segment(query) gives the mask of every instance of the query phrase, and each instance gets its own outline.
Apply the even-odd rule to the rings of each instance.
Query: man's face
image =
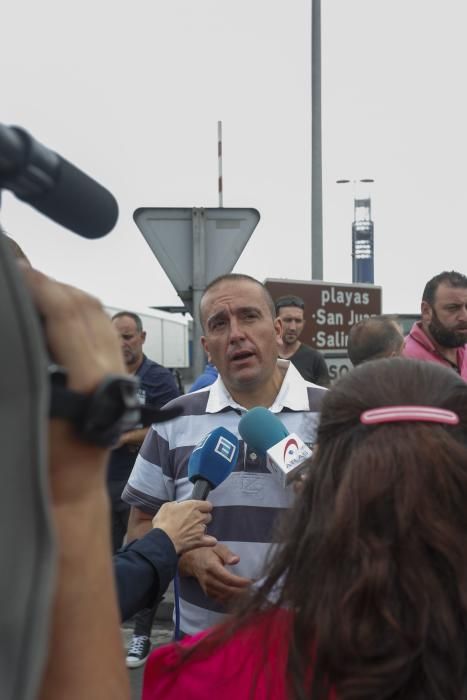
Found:
[[[295,306],[290,306],[286,307],[283,307],[278,310],[278,318],[280,319],[282,326],[282,340],[285,345],[294,345],[299,338],[303,330],[305,323],[303,310]]]
[[[136,366],[143,360],[143,345],[146,335],[144,331],[140,332],[137,329],[136,323],[133,318],[126,316],[122,316],[114,319],[112,322],[118,333],[121,341],[122,352],[126,365],[130,367]]]
[[[454,287],[442,282],[437,288],[433,305],[422,300],[422,322],[438,345],[447,348],[454,348],[459,347],[467,343],[467,288]]]
[[[275,323],[261,286],[248,280],[228,280],[221,282],[206,293],[203,299],[201,309],[201,317],[205,334],[201,339],[204,348],[217,368],[228,390],[246,391],[250,388],[257,388],[266,383],[272,376],[276,368],[277,354],[277,340],[279,333],[279,325]]]

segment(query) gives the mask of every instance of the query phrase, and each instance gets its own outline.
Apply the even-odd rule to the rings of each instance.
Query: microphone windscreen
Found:
[[[250,410],[243,416],[239,422],[238,429],[241,437],[250,448],[261,454],[265,454],[273,446],[289,435],[289,433],[282,422],[270,411],[263,407],[255,407]]]
[[[59,224],[83,237],[92,239],[102,237],[112,230],[118,220],[118,205],[113,195],[101,185],[63,158],[59,157],[59,167],[54,185],[44,193],[35,197],[19,197]]]
[[[239,447],[237,438],[233,433],[222,427],[218,427],[206,436],[195,448],[190,457],[188,465],[188,476],[191,482],[195,483],[198,479],[202,479],[210,483],[214,489],[227,478],[233,469],[237,461]]]

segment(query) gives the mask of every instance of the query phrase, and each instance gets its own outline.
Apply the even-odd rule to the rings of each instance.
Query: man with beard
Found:
[[[275,302],[276,317],[280,320],[281,330],[281,337],[279,341],[279,356],[292,362],[304,379],[316,384],[327,387],[331,383],[326,363],[320,352],[303,343],[299,339],[305,325],[304,312],[304,301],[300,297],[293,295],[279,297]]]
[[[434,277],[426,284],[421,303],[421,320],[415,323],[405,341],[403,355],[417,359],[437,362],[452,368],[461,375],[463,379],[467,381],[467,354],[466,350],[467,336],[467,276],[454,271],[444,271]]]

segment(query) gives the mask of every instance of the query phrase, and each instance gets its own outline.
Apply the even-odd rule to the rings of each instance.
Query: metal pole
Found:
[[[320,0],[312,0],[311,35],[311,94],[312,102],[311,106],[312,124],[311,134],[312,148],[312,195],[311,218],[311,265],[312,279],[323,280],[323,227],[322,204],[322,149],[321,126],[321,21]]]
[[[193,208],[192,215],[193,255],[193,310],[192,314],[193,318],[193,376],[195,378],[201,374],[204,368],[206,360],[205,354],[201,344],[201,337],[203,334],[199,313],[199,309],[201,297],[206,286],[206,242],[205,219],[205,213],[203,208]]]
[[[218,121],[218,187],[219,203],[219,207],[222,208],[223,206],[223,186],[222,163],[222,121]]]

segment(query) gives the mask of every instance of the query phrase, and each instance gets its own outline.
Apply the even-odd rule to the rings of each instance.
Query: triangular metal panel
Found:
[[[193,285],[193,259],[192,208],[162,208],[147,207],[136,209],[133,216],[136,224],[177,291],[183,299],[189,293]],[[254,208],[200,208],[204,213],[204,222],[206,234],[206,284],[218,276],[231,271],[247,243],[260,219],[260,213]]]
[[[218,276],[230,272],[238,260],[260,219],[260,213],[255,208],[212,208],[205,209],[206,231],[207,244],[206,249],[207,256],[206,265],[206,278],[207,284]]]
[[[137,208],[134,213],[133,217],[136,224],[178,293],[188,292],[192,285],[193,270],[192,229],[192,208]]]

